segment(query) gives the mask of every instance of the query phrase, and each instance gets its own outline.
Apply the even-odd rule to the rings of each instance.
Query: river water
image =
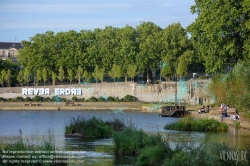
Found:
[[[178,141],[187,141],[192,142],[195,144],[206,141],[211,142],[224,142],[229,143],[229,146],[234,149],[250,150],[250,131],[245,129],[237,129],[230,127],[228,132],[211,132],[207,133],[203,132],[188,132],[164,130],[164,126],[168,123],[172,123],[179,120],[177,118],[163,117],[159,117],[157,113],[145,113],[137,111],[121,111],[117,112],[111,111],[100,111],[0,111],[0,143],[10,143],[15,142],[18,137],[21,134],[25,141],[31,144],[35,144],[49,139],[54,145],[55,143],[56,150],[75,151],[75,150],[83,152],[85,159],[85,165],[134,165],[136,158],[133,156],[115,155],[110,149],[113,144],[112,139],[98,139],[76,138],[65,138],[64,134],[65,130],[65,127],[73,117],[82,116],[89,118],[93,116],[102,118],[104,120],[112,120],[117,117],[127,124],[132,123],[138,128],[140,128],[147,132],[152,133],[161,132],[169,141],[174,147],[174,143]]]

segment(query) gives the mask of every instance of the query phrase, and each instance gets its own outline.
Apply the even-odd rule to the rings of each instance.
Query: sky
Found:
[[[137,26],[142,22],[151,21],[162,28],[166,28],[169,24],[180,22],[183,27],[185,28],[195,20],[197,16],[190,13],[190,6],[195,4],[194,0],[116,0],[41,0],[0,0],[0,42],[21,42],[22,40],[26,40],[38,33],[44,33],[49,30],[56,33],[61,32],[65,32],[70,30],[74,30],[78,32],[81,30],[92,30],[96,28],[105,28],[105,26],[110,26],[122,28],[129,25],[135,28]]]

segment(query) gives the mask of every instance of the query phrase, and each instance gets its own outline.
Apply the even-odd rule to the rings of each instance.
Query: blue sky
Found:
[[[123,27],[127,24],[136,27],[142,22],[150,21],[163,28],[167,27],[170,24],[180,22],[184,28],[195,21],[196,15],[192,15],[190,12],[190,6],[195,4],[194,0],[114,0],[41,0],[0,0],[0,42],[21,42],[22,40],[26,40],[38,33],[44,33],[49,30],[56,32],[72,30],[72,29],[78,31],[85,29],[86,30],[92,30],[95,28],[103,28],[106,26]]]

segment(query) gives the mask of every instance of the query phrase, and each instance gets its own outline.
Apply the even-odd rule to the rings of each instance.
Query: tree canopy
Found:
[[[108,75],[111,71],[114,64],[120,67],[119,76],[114,76],[117,78],[123,76],[127,77],[128,70],[131,64],[135,65],[137,70],[135,73],[142,73],[146,72],[148,78],[150,75],[150,71],[158,71],[159,63],[163,58],[170,57],[168,63],[172,72],[174,66],[177,66],[179,57],[188,49],[189,42],[187,34],[185,30],[179,23],[173,24],[164,29],[161,28],[152,22],[143,22],[135,28],[128,25],[122,28],[107,26],[103,29],[97,28],[93,30],[82,30],[79,32],[72,30],[65,32],[54,33],[53,31],[48,31],[43,34],[37,34],[28,41],[22,41],[23,48],[21,49],[18,57],[20,66],[21,64],[24,68],[33,69],[30,72],[31,75],[36,75],[36,73],[45,69],[48,71],[48,81],[53,81],[54,83],[56,79],[55,75],[57,75],[58,80],[62,82],[66,77],[71,82],[78,79],[78,84],[83,76],[84,70],[91,74],[97,78],[95,69],[98,68],[105,72],[101,75]],[[100,75],[98,80],[102,80]],[[76,74],[73,77],[72,73]]]
[[[250,51],[249,42],[250,29],[249,24],[249,13],[250,9],[249,0],[241,0],[237,1],[225,0],[216,1],[212,0],[195,0],[195,5],[191,6],[191,13],[197,14],[197,19],[192,24],[187,27],[187,31],[191,34],[191,39],[198,56],[202,56],[205,66],[207,73],[226,72],[225,68],[235,66],[238,61],[241,60],[249,59],[249,49]]]

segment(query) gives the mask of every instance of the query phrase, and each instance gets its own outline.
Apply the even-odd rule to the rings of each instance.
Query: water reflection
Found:
[[[228,132],[192,132],[176,131],[164,130],[165,124],[174,122],[179,120],[177,118],[159,117],[157,113],[145,113],[134,111],[126,111],[126,113],[115,113],[111,111],[0,111],[0,143],[13,142],[18,139],[20,128],[22,131],[22,137],[28,142],[35,144],[48,139],[55,144],[57,150],[63,150],[72,151],[76,150],[84,152],[85,157],[85,161],[84,165],[134,165],[137,156],[121,155],[117,155],[113,153],[113,144],[112,139],[75,138],[65,138],[64,133],[65,125],[69,122],[72,117],[81,116],[88,118],[94,116],[102,118],[104,120],[111,120],[117,118],[123,121],[127,124],[131,124],[138,128],[140,128],[149,133],[156,133],[160,132],[166,140],[170,142],[173,147],[175,142],[183,141],[192,142],[196,144],[204,142],[225,142],[229,143],[230,147],[245,150],[250,150],[250,131],[245,129],[235,129],[234,127],[230,127]]]

